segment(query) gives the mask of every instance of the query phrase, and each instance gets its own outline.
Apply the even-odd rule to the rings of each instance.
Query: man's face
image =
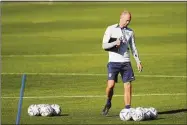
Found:
[[[123,12],[120,16],[120,23],[124,24],[124,26],[126,26],[130,23],[131,19],[131,15],[129,13],[125,13]]]

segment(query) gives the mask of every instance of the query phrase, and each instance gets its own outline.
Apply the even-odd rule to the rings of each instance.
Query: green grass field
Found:
[[[1,111],[2,124],[15,124],[20,91],[22,74],[26,72],[27,76],[25,91],[23,102],[21,118],[21,124],[187,124],[186,89],[186,2],[103,2],[58,2],[54,3],[44,2],[10,2],[1,4],[2,12],[2,30],[2,44],[1,57],[2,61],[1,90],[2,100]],[[127,9],[132,12],[132,20],[130,26],[135,32],[136,36],[136,45],[145,70],[139,74],[136,68],[135,60],[131,58],[136,80],[133,84],[133,94],[132,107],[155,107],[159,112],[158,118],[155,120],[136,122],[132,121],[124,122],[119,119],[119,112],[124,107],[123,96],[115,96],[113,99],[113,105],[108,117],[101,116],[101,111],[106,101],[105,92],[107,74],[106,65],[108,61],[108,54],[101,48],[102,38],[107,26],[118,23],[120,13],[123,9]],[[28,106],[32,104],[39,104],[46,103],[50,104],[55,103],[60,105],[62,109],[62,115],[57,117],[30,117],[27,113]],[[119,83],[117,83],[115,90],[115,95],[123,95],[123,84],[119,76]]]

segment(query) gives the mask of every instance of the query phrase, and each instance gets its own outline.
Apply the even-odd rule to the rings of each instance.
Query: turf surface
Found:
[[[139,124],[187,124],[186,86],[186,2],[58,2],[54,3],[46,2],[5,2],[1,4],[2,12],[2,48],[1,52],[2,56],[2,65],[1,86],[2,104],[1,109],[2,124],[15,124],[16,118],[19,93],[21,85],[21,77],[22,73],[27,73],[27,81],[24,96],[34,98],[24,98],[21,117],[21,124]],[[124,122],[120,120],[118,115],[124,105],[122,96],[117,96],[113,98],[113,105],[108,117],[101,116],[101,110],[105,102],[106,72],[106,66],[108,59],[108,55],[101,47],[102,37],[107,26],[118,22],[119,18],[119,13],[125,8],[132,12],[132,20],[130,26],[135,32],[136,36],[136,43],[144,68],[143,73],[138,73],[134,59],[131,58],[134,71],[136,76],[136,80],[133,84],[133,95],[132,106],[136,107],[140,106],[145,107],[154,107],[160,112],[158,119],[154,120],[137,122],[130,121]],[[32,104],[38,104],[40,103],[59,104],[62,108],[62,115],[58,117],[32,117],[28,116],[27,111],[28,106]],[[123,95],[123,85],[119,76],[119,82],[116,86],[115,91],[116,95]],[[84,97],[74,97],[72,96],[86,96]],[[91,95],[100,97],[89,97]]]

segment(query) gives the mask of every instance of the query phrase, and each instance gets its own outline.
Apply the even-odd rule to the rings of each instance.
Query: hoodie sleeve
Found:
[[[108,27],[105,32],[103,37],[102,48],[105,49],[109,49],[115,46],[116,44],[117,46],[117,41],[116,41],[109,43],[109,41],[111,37],[111,29],[112,28]]]
[[[130,42],[129,42],[132,54],[137,64],[141,63],[141,62],[139,58],[138,51],[135,44],[135,38],[134,33],[133,31],[131,38]]]

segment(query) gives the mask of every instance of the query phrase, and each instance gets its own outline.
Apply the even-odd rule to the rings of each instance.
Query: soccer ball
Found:
[[[144,108],[142,107],[137,107],[136,110],[142,110],[140,111],[144,112]]]
[[[123,121],[127,121],[131,119],[131,110],[129,109],[123,109],[121,110],[119,115],[121,120]]]
[[[148,108],[144,108],[144,119],[147,120],[151,118],[151,113],[149,109]]]
[[[40,115],[39,108],[36,104],[33,104],[28,107],[28,112],[29,116],[36,116]]]
[[[148,109],[150,112],[150,118],[152,119],[156,119],[158,115],[158,113],[156,109],[152,107],[148,108]]]
[[[132,116],[132,115],[135,111],[137,109],[133,108],[130,108],[131,118]]]
[[[53,109],[53,114],[56,115],[60,115],[61,111],[61,110],[60,106],[56,104],[52,104],[51,106]]]
[[[43,116],[51,116],[53,113],[53,109],[50,105],[46,104],[42,105],[40,105],[40,109],[39,112],[40,110],[40,115]]]
[[[135,121],[140,121],[144,120],[144,112],[142,110],[138,109],[136,109],[132,114],[132,119]]]
[[[36,106],[38,106],[40,114],[41,116],[41,108],[45,106],[47,104],[39,104]]]
[[[38,107],[42,107],[48,104],[38,104]]]

